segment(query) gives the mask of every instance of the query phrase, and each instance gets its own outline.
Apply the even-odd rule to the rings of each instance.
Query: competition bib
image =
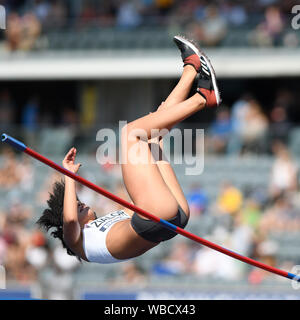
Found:
[[[91,227],[96,228],[100,231],[103,232],[113,224],[117,222],[123,220],[128,219],[131,217],[123,210],[118,210],[120,211],[116,211],[104,216],[97,219],[87,224],[85,227]]]

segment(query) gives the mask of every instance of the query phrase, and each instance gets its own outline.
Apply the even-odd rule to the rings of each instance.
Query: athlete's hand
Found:
[[[65,157],[63,161],[63,167],[68,170],[74,173],[77,173],[81,165],[80,163],[76,164],[75,163],[76,152],[77,152],[76,148],[72,147]]]

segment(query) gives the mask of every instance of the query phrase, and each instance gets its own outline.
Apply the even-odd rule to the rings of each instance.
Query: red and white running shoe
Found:
[[[197,92],[203,96],[206,100],[206,106],[211,107],[217,106],[221,104],[221,99],[216,79],[216,75],[211,63],[207,56],[203,53],[193,41],[189,40],[184,37],[180,36],[175,36],[174,41],[181,52],[182,59],[185,65],[191,65],[195,68],[198,73],[198,79]]]
[[[195,44],[191,41],[183,37],[178,35],[173,38],[174,41],[181,53],[182,61],[183,59],[184,66],[189,65],[191,65],[196,69],[197,73],[200,71],[201,62],[200,59],[201,53]]]
[[[197,92],[201,95],[206,99],[206,106],[208,107],[212,107],[219,106],[221,102],[221,99],[219,91],[217,84],[216,77],[215,73],[210,61],[209,60],[203,53],[200,58],[201,62],[201,68],[200,68],[198,81],[197,88]]]

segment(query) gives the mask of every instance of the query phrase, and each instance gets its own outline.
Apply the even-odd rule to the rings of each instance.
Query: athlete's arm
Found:
[[[80,238],[81,229],[78,220],[77,206],[76,187],[75,180],[65,175],[65,192],[64,196],[63,217],[63,229],[64,239],[68,246],[72,247],[76,245]],[[75,148],[72,148],[65,157],[63,161],[63,167],[76,174],[81,164],[75,164],[76,150]]]

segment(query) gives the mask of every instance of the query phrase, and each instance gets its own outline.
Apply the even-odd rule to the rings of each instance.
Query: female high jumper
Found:
[[[194,43],[177,35],[174,40],[180,51],[184,65],[183,72],[178,83],[166,100],[156,111],[127,124],[122,130],[122,171],[124,183],[131,199],[134,204],[177,226],[184,228],[189,220],[189,207],[172,167],[163,157],[155,158],[151,151],[151,145],[155,144],[160,150],[159,154],[162,155],[163,141],[160,137],[151,135],[153,129],[160,131],[164,129],[170,130],[176,124],[197,112],[205,107],[212,107],[220,105],[220,97],[213,68],[209,60],[197,47]],[[68,253],[88,262],[92,262],[104,264],[120,262],[139,256],[162,242],[175,237],[177,233],[164,227],[160,224],[144,218],[138,214],[126,209],[113,212],[98,218],[94,212],[86,205],[78,200],[76,193],[76,183],[72,178],[65,176],[65,182],[55,182],[53,191],[47,203],[49,208],[45,210],[37,223],[47,231],[53,227],[52,236],[61,240]],[[146,144],[147,158],[152,160],[140,163],[132,162],[127,151],[136,143]],[[81,164],[75,164],[76,149],[72,148],[63,159],[63,167],[76,174]],[[197,76],[197,89],[194,95],[188,99],[187,98]],[[142,129],[146,132],[148,140],[140,137],[135,129]]]

